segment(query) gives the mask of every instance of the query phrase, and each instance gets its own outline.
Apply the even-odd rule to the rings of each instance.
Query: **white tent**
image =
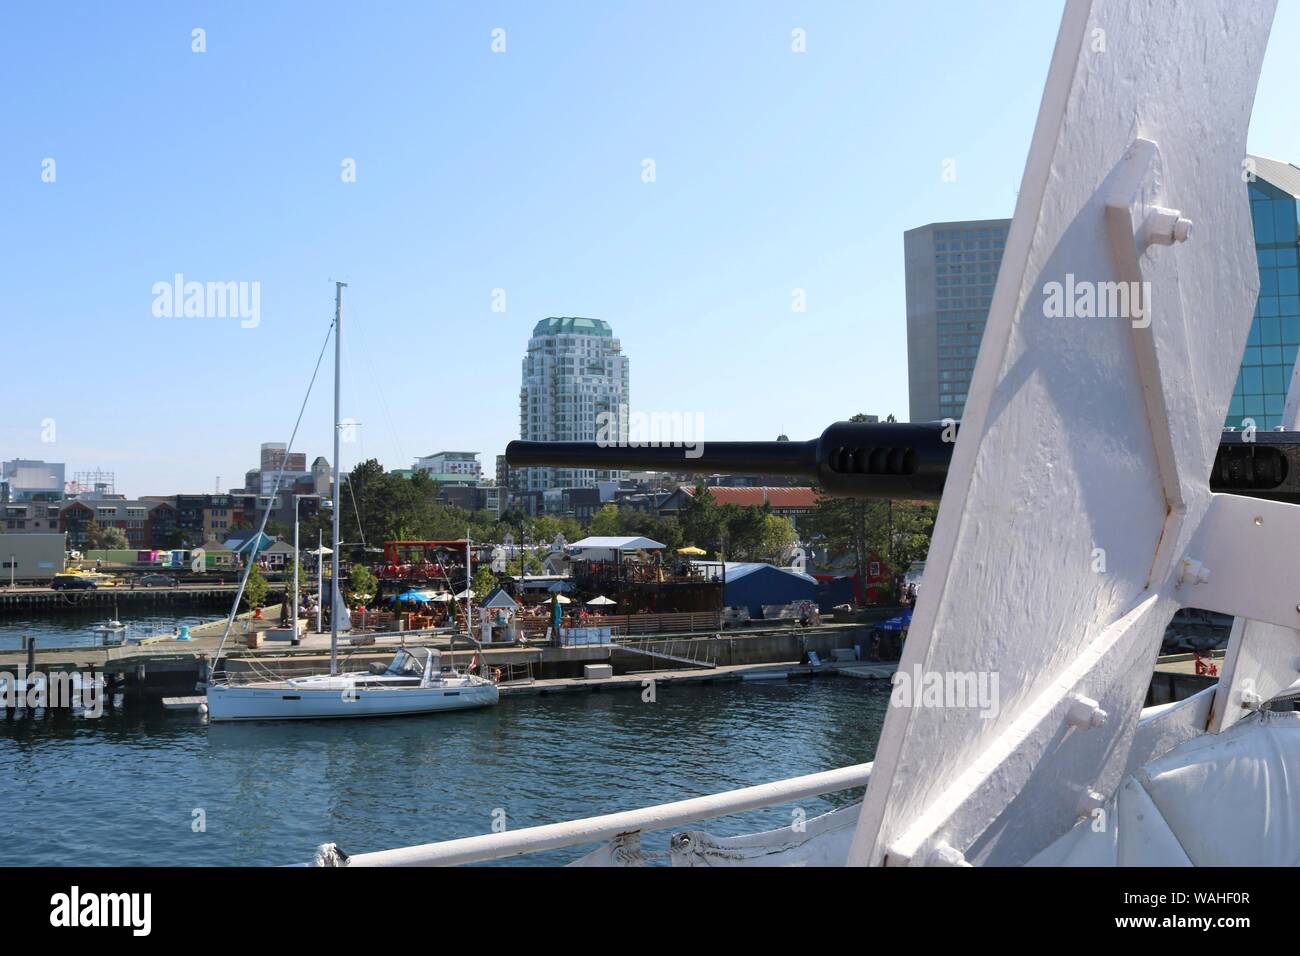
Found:
[[[615,550],[619,551],[662,550],[667,546],[648,538],[637,536],[590,536],[573,543],[570,548],[585,550]]]

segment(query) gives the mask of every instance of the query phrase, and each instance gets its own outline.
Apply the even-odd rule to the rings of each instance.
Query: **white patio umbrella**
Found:
[[[601,595],[585,603],[590,606],[593,605],[602,606],[613,605],[618,602]]]
[[[568,604],[572,603],[571,599],[557,592],[554,595],[554,602],[560,604]]]
[[[462,600],[468,597],[472,598],[476,596],[475,592],[471,589],[468,589],[459,593],[454,596],[455,600]]]

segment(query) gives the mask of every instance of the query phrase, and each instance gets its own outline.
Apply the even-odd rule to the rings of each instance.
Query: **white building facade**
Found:
[[[629,400],[629,364],[608,322],[598,319],[567,317],[545,318],[535,326],[522,365],[522,384],[520,394],[520,437],[528,441],[594,441],[607,435],[627,436],[626,410]],[[590,487],[600,480],[619,480],[624,473],[616,470],[557,468],[529,468],[519,483],[521,490],[543,490],[562,487]]]

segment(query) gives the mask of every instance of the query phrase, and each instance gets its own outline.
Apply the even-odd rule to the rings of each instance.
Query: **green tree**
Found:
[[[763,560],[779,565],[787,565],[792,555],[794,546],[797,540],[797,535],[792,520],[785,516],[769,513],[764,516],[763,531],[760,553],[764,555]]]
[[[592,518],[587,529],[588,534],[594,536],[618,536],[621,531],[620,510],[617,505],[610,503],[603,506]]]
[[[531,541],[549,543],[553,541],[557,534],[562,534],[569,543],[578,540],[582,537],[582,528],[578,521],[570,516],[542,515],[526,523],[526,534]]]
[[[692,495],[681,512],[680,519],[683,536],[686,541],[709,552],[719,552],[723,546],[723,515],[714,497],[702,480],[696,486]]]
[[[365,565],[355,564],[350,569],[349,578],[348,596],[366,595],[373,597],[377,594],[378,582],[373,573]]]
[[[510,560],[507,565],[507,572],[514,576],[521,576],[525,574],[540,574],[543,569],[542,561],[535,552],[529,551]]]
[[[269,586],[259,567],[255,564],[250,568],[242,599],[242,604],[245,610],[257,609],[265,605],[269,592]]]
[[[475,600],[480,601],[484,600],[497,586],[497,579],[490,567],[482,563],[473,574],[471,588],[475,596]]]
[[[129,541],[124,531],[116,527],[103,527],[93,518],[87,525],[86,533],[87,537],[87,548],[91,550],[125,549],[129,548]]]
[[[675,517],[662,518],[652,512],[630,508],[621,508],[619,512],[619,534],[630,536],[644,536],[664,544],[667,551],[671,553],[684,545],[684,538],[681,525]]]
[[[721,524],[721,557],[727,560],[754,561],[762,559],[760,553],[762,546],[764,527],[764,510],[756,507],[741,507],[734,505],[725,505],[720,508]]]
[[[874,547],[874,531],[883,517],[883,506],[887,508],[887,502],[865,499],[832,497],[820,494],[812,515],[805,519],[805,526],[809,533],[827,549],[834,560],[846,555],[851,556],[858,580],[864,587],[867,580],[867,565],[872,553],[881,554]]]
[[[924,561],[927,556],[937,515],[937,505],[928,502],[906,501],[892,501],[890,556],[894,569],[904,573],[914,561]]]

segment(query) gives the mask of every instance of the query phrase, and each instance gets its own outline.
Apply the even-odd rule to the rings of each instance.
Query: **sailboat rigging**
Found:
[[[347,611],[340,590],[340,474],[342,290],[347,284],[336,281],[335,315],[332,329],[335,345],[335,371],[331,558],[330,663],[328,675],[235,683],[227,673],[222,680],[210,680],[207,689],[208,716],[211,721],[264,720],[400,715],[490,706],[499,702],[499,691],[493,682],[476,675],[442,671],[439,652],[429,648],[399,648],[388,667],[375,663],[368,671],[339,673],[337,648],[340,618]],[[220,660],[221,648],[230,632],[252,561],[241,581],[214,663]],[[271,495],[278,492],[284,468],[283,461]],[[269,506],[263,514],[259,536],[270,514]],[[472,628],[467,619],[467,629],[473,642]],[[298,430],[296,424],[288,448]],[[422,662],[416,651],[424,651]]]

